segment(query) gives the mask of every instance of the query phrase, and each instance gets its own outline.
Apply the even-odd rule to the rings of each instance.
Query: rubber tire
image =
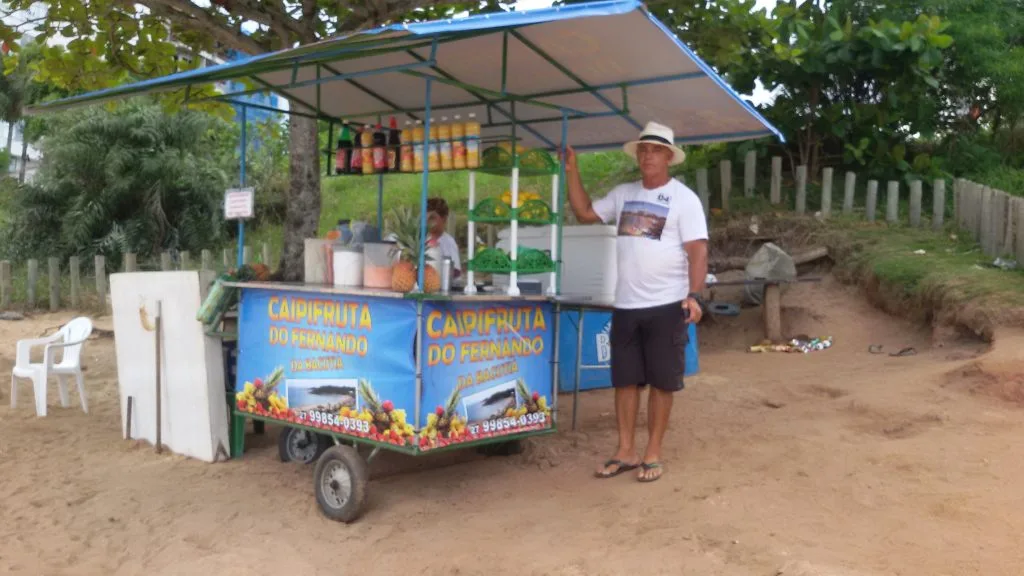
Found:
[[[318,460],[313,474],[314,490],[317,502],[322,513],[329,519],[345,523],[351,523],[358,519],[362,513],[367,495],[368,475],[368,466],[364,459],[360,457],[354,448],[344,445],[335,445],[326,450]],[[341,508],[335,508],[328,504],[322,490],[322,477],[325,473],[328,465],[335,462],[340,462],[342,466],[346,467],[351,479],[351,493],[349,498]]]
[[[312,458],[303,464],[310,464],[314,462],[330,447],[331,443],[329,439],[323,435],[291,427],[285,427],[279,432],[278,441],[279,456],[282,462],[286,463],[294,460],[291,455],[289,449],[289,444],[291,435],[296,433],[303,432],[313,435],[317,446]]]
[[[478,453],[487,456],[509,456],[521,454],[524,450],[524,443],[519,439],[506,442],[483,445],[478,448]]]

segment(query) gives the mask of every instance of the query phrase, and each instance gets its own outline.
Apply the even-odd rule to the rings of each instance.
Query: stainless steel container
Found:
[[[441,282],[441,290],[442,294],[450,294],[452,275],[452,259],[448,257],[444,257],[441,262],[440,272]]]

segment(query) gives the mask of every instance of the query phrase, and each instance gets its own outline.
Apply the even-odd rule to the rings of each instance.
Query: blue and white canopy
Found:
[[[568,141],[580,150],[612,149],[636,137],[644,123],[653,120],[672,127],[679,144],[698,144],[782,135],[636,0],[608,0],[546,9],[488,14],[439,21],[391,25],[251,58],[84,94],[35,107],[36,113],[154,92],[191,89],[229,80],[248,82],[254,89],[220,96],[227,102],[255,92],[274,92],[290,100],[289,112],[340,121],[371,123],[395,115],[401,127],[424,118],[427,98],[426,79],[431,78],[429,96],[433,121],[468,119],[471,113],[483,124],[483,137],[508,137],[514,124],[524,146],[552,149],[561,144],[563,115],[568,119]]]

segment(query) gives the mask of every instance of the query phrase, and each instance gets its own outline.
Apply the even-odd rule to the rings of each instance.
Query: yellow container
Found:
[[[452,170],[453,166],[453,154],[451,138],[451,127],[447,122],[447,117],[443,117],[442,122],[438,127],[439,151],[440,166],[442,170]]]
[[[373,144],[373,128],[369,126],[365,126],[361,136],[362,170],[363,174],[374,174]]]
[[[459,170],[467,168],[465,138],[465,126],[461,121],[459,116],[457,115],[454,122],[451,127],[452,152],[454,169]]]
[[[400,132],[400,171],[406,173],[414,171],[414,163],[415,163],[413,147],[413,130],[406,128]]]
[[[438,126],[432,122],[429,133],[428,158],[428,166],[430,171],[436,171],[440,170],[440,149],[438,140],[439,136]]]
[[[421,121],[417,121],[412,137],[414,158],[413,170],[416,172],[422,172],[424,169],[425,157],[424,128],[421,123]]]
[[[479,122],[475,118],[475,113],[469,113],[469,120],[465,123],[465,128],[467,168],[472,169],[479,168],[480,164],[480,147],[481,127]]]

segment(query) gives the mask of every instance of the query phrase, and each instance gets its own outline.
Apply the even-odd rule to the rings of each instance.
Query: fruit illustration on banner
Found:
[[[438,406],[434,412],[428,414],[426,425],[420,433],[419,445],[421,450],[443,447],[455,442],[475,439],[466,430],[466,421],[461,418],[455,412],[460,396],[460,391],[457,389],[452,392],[444,406]]]
[[[343,418],[356,418],[369,424],[369,437],[374,440],[402,446],[413,443],[414,429],[407,421],[406,411],[402,409],[396,409],[392,401],[388,400],[381,401],[369,382],[365,380],[359,380],[359,394],[363,402],[363,409],[358,413],[351,411],[345,414],[347,407],[341,409],[342,413],[338,414]]]
[[[243,390],[235,394],[238,409],[244,411],[260,415],[292,420],[295,416],[288,407],[286,399],[277,393],[277,388],[283,378],[284,372],[283,367],[278,367],[265,381],[259,378],[245,382]]]

